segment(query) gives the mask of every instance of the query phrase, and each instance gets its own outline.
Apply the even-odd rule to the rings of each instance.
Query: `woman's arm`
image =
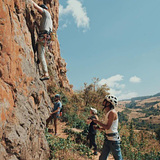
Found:
[[[100,124],[99,125],[104,129],[108,129],[106,130],[110,129],[111,126],[115,117],[114,111],[113,113],[112,110],[109,114],[108,118],[108,122],[109,123],[105,124],[95,119],[94,121],[93,119],[94,123]]]
[[[105,130],[105,129],[96,125],[93,126],[95,130],[97,130],[101,131]]]
[[[58,112],[59,110],[60,112],[60,107],[58,107],[58,109],[50,113],[51,115]]]
[[[36,4],[33,0],[30,0],[32,3],[35,9],[37,9],[42,15],[43,11],[43,8],[42,8]]]

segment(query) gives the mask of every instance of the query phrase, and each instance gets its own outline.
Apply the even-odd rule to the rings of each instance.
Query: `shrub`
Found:
[[[160,128],[159,128],[155,130],[157,141],[158,139],[160,143]]]

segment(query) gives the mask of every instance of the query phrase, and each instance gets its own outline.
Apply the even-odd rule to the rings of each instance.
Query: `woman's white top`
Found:
[[[113,121],[111,127],[107,130],[106,128],[105,130],[106,136],[108,140],[115,141],[119,141],[120,139],[118,132],[118,117],[117,119]],[[111,110],[105,115],[105,124],[109,123],[108,122],[108,117],[110,112],[114,110],[115,109]],[[118,133],[116,135],[112,136],[107,136],[107,134],[112,134],[113,133]]]

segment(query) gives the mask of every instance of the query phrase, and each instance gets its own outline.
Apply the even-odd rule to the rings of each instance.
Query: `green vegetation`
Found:
[[[83,143],[78,144],[72,140],[71,140],[69,135],[67,139],[57,138],[59,137],[54,137],[46,131],[45,133],[46,137],[47,140],[50,148],[50,158],[49,158],[50,160],[61,159],[68,160],[74,158],[74,156],[73,155],[74,152],[78,152],[79,156],[81,156],[86,157],[86,155],[89,159],[91,156],[91,150],[86,145],[82,144]],[[69,157],[66,157],[66,153],[69,151],[73,153]],[[72,156],[73,156],[72,158],[71,156]]]
[[[140,113],[145,113],[145,116],[143,117],[136,118],[132,118],[132,120],[134,124],[136,129],[143,130],[154,131],[155,133],[155,131],[159,126],[159,124],[154,124],[149,122],[153,117],[154,116],[159,116],[160,114],[159,106],[158,105],[159,101],[152,102],[146,103],[145,103],[143,107],[139,106],[137,106],[137,104],[133,99],[130,103],[126,104],[126,108],[123,112],[119,113],[120,117],[120,122],[122,121],[126,121],[127,123],[127,120],[126,119],[128,114],[131,113],[131,109],[137,109],[137,108],[141,110],[136,111]],[[145,119],[145,120],[142,118],[147,118],[150,120]],[[157,103],[157,107],[152,107],[156,105]]]
[[[130,144],[130,142],[128,138],[129,137],[122,136],[122,142],[121,146],[123,158],[127,160],[129,159],[130,160],[159,160],[160,158],[160,152],[155,151],[154,148],[149,152],[147,151],[145,154],[143,150],[144,147],[142,146],[146,144],[135,142],[134,141],[134,146]]]
[[[67,111],[67,113],[64,113],[63,120],[63,121],[67,122],[67,126],[68,124],[71,128],[75,128],[82,129],[86,128],[87,125],[86,125],[85,121],[79,118],[77,114],[73,113],[73,111],[70,115]]]
[[[155,130],[157,141],[158,139],[160,143],[160,128],[158,128],[157,130],[156,128],[156,132]]]
[[[148,117],[152,115],[153,116],[160,115],[160,110],[155,108],[153,106],[147,109],[143,109],[143,113],[146,113],[145,117]]]
[[[136,129],[141,130],[145,130],[154,132],[159,126],[159,124],[155,124],[149,123],[145,120],[142,120],[138,118],[132,118],[132,120],[134,124]]]
[[[136,107],[136,103],[133,99],[132,101],[124,106],[127,108],[135,108]]]
[[[122,111],[123,112],[118,112],[119,121],[120,123],[125,122],[129,121],[128,120],[128,116]]]
[[[121,135],[122,143],[121,145],[122,149],[122,154],[124,158],[124,159],[135,160],[159,160],[160,158],[160,152],[157,148],[156,150],[156,146],[152,145],[154,146],[149,150],[148,149],[149,145],[148,140],[151,140],[155,138],[153,134],[152,136],[145,131],[141,131],[137,133],[134,132],[134,128],[135,130],[133,123],[131,122],[130,124],[125,127],[129,128],[126,130],[128,134],[127,136],[126,133],[125,133]]]

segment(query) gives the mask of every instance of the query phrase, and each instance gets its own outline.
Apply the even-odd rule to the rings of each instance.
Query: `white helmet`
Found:
[[[93,113],[96,114],[97,114],[97,109],[90,107],[92,108],[90,108]]]
[[[118,100],[116,96],[112,95],[106,95],[105,98],[108,102],[110,102],[115,108],[118,104]]]

